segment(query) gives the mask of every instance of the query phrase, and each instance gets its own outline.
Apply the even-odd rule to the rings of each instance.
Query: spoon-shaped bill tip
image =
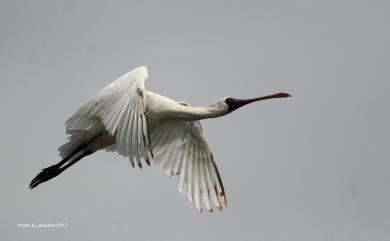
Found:
[[[288,93],[279,93],[275,94],[275,97],[278,98],[283,98],[290,97],[292,96]]]

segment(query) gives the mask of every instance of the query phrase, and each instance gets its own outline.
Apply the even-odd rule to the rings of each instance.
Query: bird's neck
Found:
[[[222,116],[226,114],[226,110],[224,110],[213,105],[208,105],[210,106],[200,107],[183,106],[183,110],[181,113],[181,119],[185,120],[192,121],[210,118],[214,118]]]

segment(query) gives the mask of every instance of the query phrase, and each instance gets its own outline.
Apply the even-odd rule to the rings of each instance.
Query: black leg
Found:
[[[61,172],[62,172],[80,160],[86,156],[90,155],[91,153],[92,155],[92,152],[85,150],[81,152],[80,155],[76,157],[72,160],[66,164],[62,167],[59,168],[61,174]]]
[[[57,176],[61,173],[66,169],[68,168],[84,157],[91,154],[91,152],[83,150],[78,156],[77,156],[65,165],[61,167],[65,162],[64,161],[65,159],[62,161],[56,164],[46,168],[42,169],[42,170],[31,182],[29,187],[32,189],[40,184],[49,180]],[[67,157],[69,161],[70,158]]]
[[[63,160],[56,164],[46,168],[42,169],[42,170],[31,182],[29,187],[32,189],[40,184],[49,180],[55,177],[84,157],[88,155],[92,154],[92,152],[87,150],[86,149],[89,143],[93,142],[96,138],[103,134],[101,133],[97,135],[88,142],[81,145],[63,159]]]

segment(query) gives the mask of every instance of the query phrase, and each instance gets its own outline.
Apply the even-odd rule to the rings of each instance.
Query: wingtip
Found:
[[[145,161],[148,166],[151,166],[150,161],[147,157],[147,159]]]
[[[137,69],[133,69],[138,72],[138,71],[143,73],[147,79],[148,77],[148,70],[146,66],[141,66],[139,67],[135,68]]]

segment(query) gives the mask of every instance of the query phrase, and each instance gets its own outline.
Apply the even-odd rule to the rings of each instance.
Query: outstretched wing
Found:
[[[149,138],[146,117],[146,97],[144,93],[145,89],[145,82],[147,78],[147,71],[146,67],[140,67],[125,74],[104,88],[78,109],[78,111],[69,118],[66,123],[66,128],[68,133],[77,130],[83,130],[88,129],[92,119],[98,118],[101,122],[106,130],[109,134],[116,137],[116,143],[108,148],[109,150],[115,151],[124,156],[128,156],[133,166],[135,160],[140,168],[142,167],[141,160],[145,160],[148,165],[151,158],[152,160],[152,153]]]
[[[180,192],[186,195],[200,212],[203,206],[207,208],[211,213],[213,206],[217,207],[221,210],[227,206],[226,197],[221,178],[214,159],[202,132],[202,129],[199,121],[171,121],[160,124],[151,132],[151,142],[154,154],[154,160],[168,176],[179,175],[179,181],[178,188]]]

